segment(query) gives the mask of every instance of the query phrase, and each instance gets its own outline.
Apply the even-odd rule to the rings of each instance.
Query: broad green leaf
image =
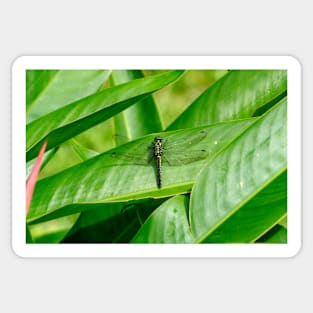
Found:
[[[271,103],[272,105],[286,95],[287,87],[287,71],[283,70],[243,70],[241,71],[231,71],[225,75],[198,97],[178,119],[167,128],[170,130],[191,127],[196,127],[240,118],[247,118],[253,116],[256,110]]]
[[[241,209],[251,199],[255,196],[286,170],[287,164],[287,100],[283,99],[265,115],[252,124],[218,156],[209,162],[202,172],[194,187],[191,200],[190,217],[193,232],[198,241],[204,241],[232,215]]]
[[[157,75],[136,80],[101,91],[79,100],[50,113],[28,124],[26,128],[27,138],[27,160],[31,159],[37,155],[40,146],[43,141],[48,141],[48,145],[47,150],[52,148],[60,144],[82,132],[102,122],[125,109],[150,94],[172,82],[180,76],[183,71],[170,71],[163,74]]]
[[[133,140],[140,137],[150,133],[161,131],[162,127],[156,105],[151,95],[147,97],[118,114],[114,118],[115,131],[117,135],[116,141],[126,142],[125,137],[129,140]],[[141,71],[137,70],[114,70],[110,78],[110,82],[114,85],[118,85],[132,80],[137,79],[144,77]]]
[[[32,235],[33,243],[59,243],[66,235],[70,231],[74,224],[77,220],[80,214],[75,214],[73,215],[65,216],[65,217],[34,225],[28,225]]]
[[[183,113],[190,104],[210,86],[228,72],[224,70],[199,70],[187,69],[178,81],[173,84],[162,89],[154,94],[153,96],[156,101],[163,127],[162,129],[165,129]],[[143,73],[147,73],[146,69]]]
[[[155,162],[138,164],[141,158],[148,159],[149,153],[147,149],[156,134],[151,134],[102,154],[61,172],[57,174],[38,181],[28,216],[29,221],[54,213],[57,217],[85,210],[86,205],[121,200],[132,200],[150,197],[166,197],[176,194],[189,191],[196,177],[205,163],[205,158],[213,158],[219,152],[224,149],[248,127],[255,122],[255,118],[245,120],[223,123],[202,128],[176,131],[160,134],[168,141],[181,142],[181,148],[185,147],[189,139],[201,132],[205,131],[205,137],[191,148],[196,149],[201,147],[201,152],[204,147],[203,159],[185,164],[167,164],[165,160],[169,158],[164,152],[163,181],[163,189],[157,189]],[[128,160],[116,158],[116,154],[124,155],[125,152],[137,157],[136,161],[131,158]],[[144,151],[146,155],[138,156],[138,150]]]
[[[276,225],[256,242],[261,243],[267,243],[282,244],[286,244],[288,236],[287,235],[287,230],[285,227],[278,225]]]
[[[57,147],[57,153],[53,154],[53,157],[46,167],[42,169],[39,179],[41,179],[55,174],[80,163],[92,157],[97,156],[100,152],[88,148],[79,141],[78,141],[76,137],[69,140],[65,143]],[[55,149],[48,151],[48,153],[55,150]],[[29,163],[33,161],[29,161]]]
[[[89,203],[70,204],[57,210],[58,209],[47,211],[49,210],[43,210],[35,212],[35,208],[31,213],[28,212],[27,218],[27,222],[31,225],[45,222],[57,219],[77,213],[84,213],[82,212],[97,210],[101,216],[101,220],[108,219],[119,214],[122,210],[130,204],[127,202],[118,202],[98,203],[90,201]],[[47,179],[43,179],[43,181]]]
[[[82,144],[76,138],[72,138],[62,145],[58,147],[58,151],[57,152],[47,166],[41,171],[40,179],[53,175],[72,166],[76,165],[92,157],[98,156],[99,152],[88,148]],[[49,152],[54,150],[50,150]]]
[[[40,96],[40,95],[54,78],[58,73],[60,71],[56,70],[27,70],[26,73],[26,111],[29,111],[31,106]]]
[[[33,243],[33,241],[31,233],[28,225],[26,225],[26,243]]]
[[[254,242],[259,236],[267,231],[277,224],[281,217],[285,215],[287,211],[287,173],[283,172],[282,174],[267,186],[236,212],[232,215],[226,218],[211,234],[206,237],[205,242],[210,243],[247,243]]]
[[[189,198],[185,196],[176,196],[166,201],[157,209],[153,212],[131,241],[133,243],[191,243],[193,240],[189,227],[187,214],[188,208],[188,202]]]
[[[111,72],[108,70],[27,70],[26,74],[27,90],[27,124],[34,120],[63,106],[95,93]]]
[[[150,199],[145,199],[147,200],[127,202],[119,212],[109,217],[106,214],[106,206],[103,206],[103,209],[96,208],[96,209],[86,211],[81,213],[79,218],[70,232],[62,242],[86,242],[90,243],[92,242],[115,243],[128,243],[133,237],[151,213],[158,206],[165,200],[161,199],[154,200]],[[116,204],[110,204],[113,206]]]
[[[97,156],[99,153],[93,150],[87,148],[81,145],[77,140],[73,139],[71,139],[70,142],[73,149],[81,160],[84,161],[89,159],[90,158]]]
[[[40,172],[41,171],[42,173],[42,171],[49,162],[53,157],[57,151],[59,149],[57,148],[54,149],[44,153],[43,160],[41,166]],[[33,168],[34,165],[36,161],[36,159],[32,159],[32,160],[27,162],[26,165],[26,177],[28,177]]]
[[[287,220],[287,216],[283,218],[279,223],[280,225],[287,229],[287,223],[288,225]]]

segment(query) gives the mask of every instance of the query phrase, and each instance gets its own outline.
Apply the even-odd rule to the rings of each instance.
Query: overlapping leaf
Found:
[[[124,152],[136,154],[139,148],[150,145],[155,135],[149,135],[97,156],[60,173],[41,180],[37,183],[37,187],[28,216],[29,219],[35,219],[59,210],[58,216],[84,210],[85,204],[126,200],[141,199],[147,197],[165,197],[175,194],[189,191],[197,175],[205,163],[205,159],[188,164],[182,168],[179,164],[171,166],[163,165],[164,188],[160,189],[156,188],[155,163],[137,164],[131,160],[116,159],[112,153]],[[255,118],[246,120],[223,123],[204,128],[177,131],[161,134],[166,138],[184,141],[193,134],[205,130],[208,134],[199,144],[206,147],[205,157],[212,158],[254,122]],[[66,207],[74,204],[76,209],[68,211]]]
[[[169,126],[168,130],[190,127],[197,127],[230,120],[245,118],[253,116],[256,111],[262,107],[268,108],[286,95],[287,85],[287,71],[283,70],[245,70],[243,71],[231,71],[210,87],[193,102],[184,113],[179,116],[176,121]]]
[[[27,125],[27,161],[36,156],[42,141],[48,141],[48,145],[47,150],[98,124],[111,117],[155,91],[163,87],[177,79],[184,71],[170,71],[163,74],[157,75],[136,80],[101,91],[70,104],[48,114],[38,119]]]
[[[208,134],[201,144],[206,146],[207,157],[191,164],[163,167],[163,189],[157,189],[154,163],[147,165],[112,158],[112,152],[136,153],[140,147],[150,145],[155,135],[149,135],[81,163],[58,174],[39,181],[28,216],[28,222],[47,221],[79,212],[83,212],[65,242],[78,242],[83,239],[87,242],[129,242],[132,237],[134,242],[286,242],[286,228],[277,224],[286,214],[286,105],[287,71],[231,71],[205,92],[171,125],[170,129],[194,127],[174,132],[161,133],[163,137],[185,139],[204,129]],[[41,141],[48,138],[52,147],[113,115],[173,81],[181,75],[180,70],[132,81],[95,94],[49,114],[28,125],[28,158],[31,159]],[[190,210],[191,235],[185,213],[188,209],[188,204],[179,197],[174,197],[157,208],[156,198],[169,197],[190,191],[196,180]],[[140,111],[134,120],[136,125],[145,123],[147,118]],[[122,214],[129,205],[129,214]],[[56,235],[53,240],[57,241],[61,237]],[[64,234],[69,231],[60,227]],[[241,119],[261,115],[257,118]],[[103,226],[109,231],[103,233]],[[144,210],[139,209],[143,203]]]
[[[110,70],[27,70],[26,74],[27,84],[26,93],[27,91],[27,123],[29,123],[36,119],[45,115],[68,104],[95,93],[103,83],[110,73]]]
[[[114,122],[115,132],[117,135],[115,139],[119,143],[138,138],[150,133],[158,132],[162,130],[160,118],[156,104],[152,96],[147,96],[142,100],[120,113],[114,116]],[[142,78],[143,76],[142,72],[138,70],[113,70],[110,80],[113,86],[136,79]]]
[[[242,135],[206,166],[194,187],[190,212],[190,216],[193,233],[199,241],[209,241],[212,234],[226,227],[225,223],[232,223],[232,228],[241,227],[236,223],[237,217],[229,218],[243,207],[242,214],[249,215],[254,208],[255,217],[264,213],[264,209],[273,210],[278,210],[278,212],[268,211],[268,217],[277,222],[286,212],[286,205],[276,205],[272,209],[267,207],[263,208],[259,200],[259,206],[254,205],[248,209],[243,206],[286,170],[287,164],[287,102],[285,98],[271,110],[247,129]],[[286,178],[279,182],[279,193],[286,194]],[[275,194],[270,197],[274,206]],[[282,198],[283,204],[287,200]]]
[[[192,235],[189,227],[187,214],[188,210],[188,197],[184,196],[176,196],[178,197],[173,197],[169,200],[163,203],[158,209],[153,212],[131,241],[133,243],[192,243],[193,241]]]

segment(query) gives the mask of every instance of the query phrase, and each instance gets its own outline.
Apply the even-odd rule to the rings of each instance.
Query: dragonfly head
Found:
[[[163,138],[159,136],[156,136],[154,139],[154,141],[155,143],[160,142],[162,142]]]

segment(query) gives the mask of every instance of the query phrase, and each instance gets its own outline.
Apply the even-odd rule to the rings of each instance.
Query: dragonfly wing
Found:
[[[204,149],[200,149],[202,150],[194,150],[182,152],[178,154],[173,155],[168,155],[164,156],[165,163],[170,166],[177,166],[184,165],[199,161],[204,159],[208,157],[209,155],[209,151]]]
[[[208,134],[207,131],[203,130],[204,131],[197,132],[188,136],[184,137],[172,142],[170,141],[166,142],[165,148],[164,149],[165,151],[169,151],[171,152],[172,150],[176,152],[181,151],[187,150],[201,142],[202,140],[206,138]]]
[[[121,151],[112,152],[111,155],[112,159],[117,161],[120,164],[124,164],[143,165],[147,165],[152,162],[151,161],[153,157],[153,155],[152,151],[147,149],[144,154],[140,152],[142,151],[138,151],[138,153],[132,152],[128,152],[123,150]]]

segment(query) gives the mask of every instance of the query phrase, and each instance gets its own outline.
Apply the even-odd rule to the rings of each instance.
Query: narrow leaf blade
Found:
[[[115,131],[117,135],[116,140],[118,142],[125,142],[126,137],[129,141],[143,136],[147,134],[161,131],[162,127],[157,107],[152,96],[148,96],[117,115],[114,118]],[[110,78],[110,82],[114,85],[118,85],[132,80],[144,77],[141,70],[114,70]],[[122,140],[118,139],[122,138]]]
[[[182,71],[170,71],[163,74],[153,76],[140,79],[101,91],[88,97],[84,98],[50,113],[38,119],[27,125],[26,129],[27,135],[27,161],[35,157],[41,145],[41,142],[47,140],[48,144],[47,150],[48,150],[58,145],[84,131],[104,121],[150,94],[172,82],[182,74]]]
[[[88,96],[96,92],[111,72],[108,70],[27,70],[26,74],[27,84],[27,123],[39,118],[44,115],[80,99]]]
[[[178,119],[168,127],[168,130],[190,127],[197,127],[225,121],[251,117],[258,108],[265,106],[270,102],[274,104],[280,99],[282,95],[286,94],[287,86],[287,71],[283,70],[243,70],[241,71],[231,71],[225,75],[198,97]]]

